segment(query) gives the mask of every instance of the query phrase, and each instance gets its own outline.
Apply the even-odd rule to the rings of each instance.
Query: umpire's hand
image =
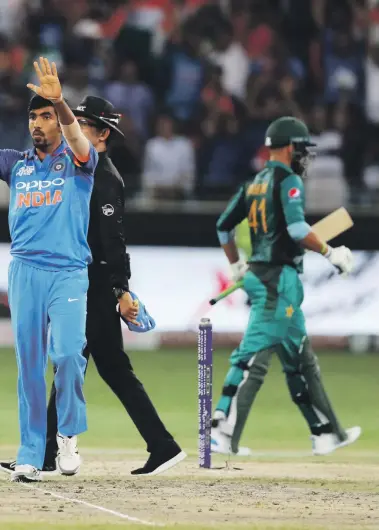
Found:
[[[125,292],[119,300],[120,312],[125,319],[138,326],[140,326],[136,319],[139,309],[139,305],[137,300],[133,301],[133,300],[129,292]]]

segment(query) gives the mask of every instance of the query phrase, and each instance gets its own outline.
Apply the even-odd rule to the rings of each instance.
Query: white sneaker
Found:
[[[81,462],[81,458],[78,451],[77,444],[77,436],[67,437],[57,434],[58,451],[58,455],[56,460],[57,468],[62,475],[71,476],[77,474],[80,468]]]
[[[37,482],[42,480],[41,474],[39,470],[33,466],[25,464],[26,465],[16,465],[14,469],[11,474],[10,480],[13,482],[27,482],[25,483],[33,482]]]
[[[222,432],[219,428],[216,427],[211,429],[211,451],[215,453],[229,455],[233,454],[231,447],[231,437]],[[252,455],[252,451],[246,447],[240,447],[238,451],[237,456],[241,456],[243,457]]]
[[[336,445],[336,449],[344,447],[353,443],[359,438],[362,432],[362,431],[361,427],[357,426],[354,427],[346,429],[347,439],[343,441],[342,442],[338,440]]]
[[[334,434],[328,433],[329,434],[311,435],[312,447],[313,455],[318,456],[326,455],[332,453],[336,448],[336,438]]]
[[[215,453],[224,454],[231,454],[231,440],[229,436],[221,432],[219,428],[211,428],[211,451]]]
[[[317,456],[326,455],[331,453],[336,449],[344,447],[353,443],[360,437],[362,430],[360,426],[356,426],[351,428],[346,429],[347,439],[343,441],[340,441],[335,434],[322,434],[318,436],[313,435],[311,436],[313,451],[313,455]]]

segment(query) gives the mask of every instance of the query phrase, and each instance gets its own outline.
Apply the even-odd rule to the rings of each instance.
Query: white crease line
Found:
[[[46,495],[47,494],[53,497],[67,501],[67,502],[81,504],[88,507],[101,511],[132,522],[141,524],[149,526],[162,527],[166,525],[158,523],[147,521],[134,517],[100,506],[82,500],[76,499],[72,499],[68,497],[37,487],[33,485],[27,484],[20,482],[19,484],[31,490],[35,490],[40,492]]]

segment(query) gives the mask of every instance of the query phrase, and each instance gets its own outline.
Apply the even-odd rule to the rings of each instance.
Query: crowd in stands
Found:
[[[310,171],[314,193],[344,186],[346,202],[365,207],[375,202],[379,179],[379,0],[31,0],[0,0],[0,146],[21,149],[29,147],[26,108],[30,96],[25,83],[33,81],[33,60],[41,54],[56,62],[63,84],[64,94],[72,106],[77,106],[87,94],[99,95],[110,100],[123,115],[121,125],[126,141],[112,145],[112,158],[124,177],[128,197],[166,199],[224,199],[251,174],[261,168],[267,156],[263,143],[267,124],[277,117],[289,114],[306,120],[318,144],[318,156]]]

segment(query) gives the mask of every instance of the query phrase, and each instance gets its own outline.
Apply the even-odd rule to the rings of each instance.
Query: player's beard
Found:
[[[42,133],[41,135],[35,136],[32,137],[34,147],[38,149],[43,152],[47,152],[48,148],[48,143],[45,136]]]
[[[307,171],[311,163],[315,156],[315,153],[310,151],[307,147],[303,147],[305,148],[296,149],[293,153],[291,165],[292,170],[298,175],[305,179],[307,176]]]

